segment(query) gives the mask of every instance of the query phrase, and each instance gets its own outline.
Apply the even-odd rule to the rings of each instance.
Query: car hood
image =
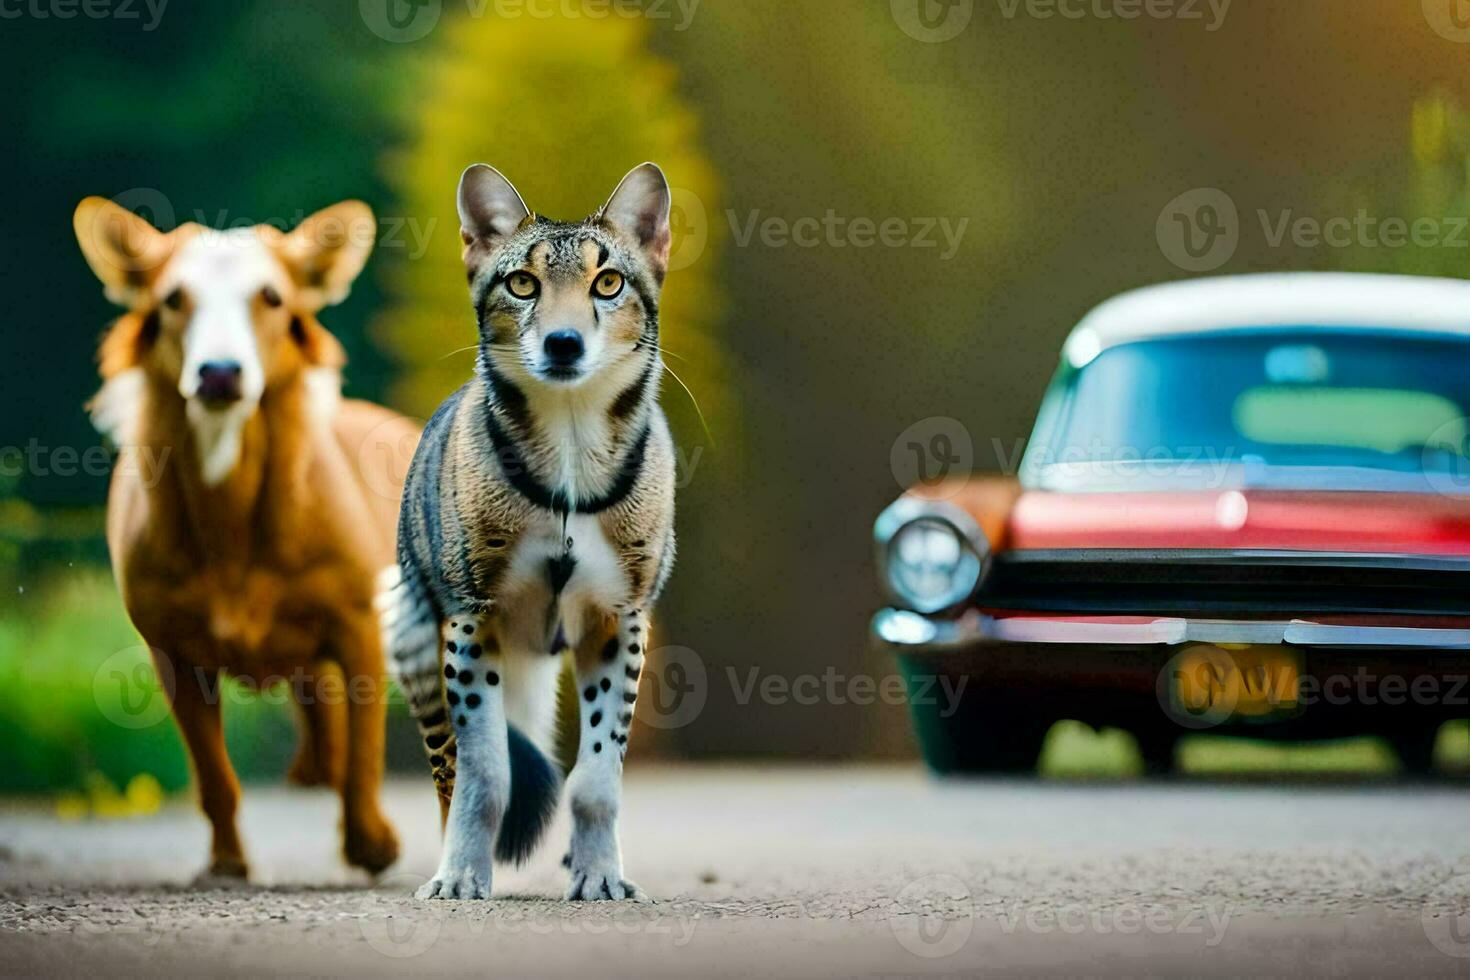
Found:
[[[1470,497],[1416,493],[1301,491],[1233,489],[1218,491],[1087,493],[1023,492],[1010,513],[1008,536],[1009,550],[1107,549],[1293,551],[1356,554],[1470,555]]]

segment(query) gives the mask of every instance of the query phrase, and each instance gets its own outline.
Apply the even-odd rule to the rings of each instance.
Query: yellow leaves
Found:
[[[1422,167],[1437,165],[1445,159],[1447,152],[1447,137],[1450,108],[1445,98],[1441,96],[1432,96],[1417,101],[1413,107],[1411,125],[1411,141],[1415,163]]]
[[[156,778],[147,772],[132,776],[124,791],[119,792],[103,774],[94,772],[86,775],[84,792],[64,794],[58,798],[55,805],[56,814],[61,820],[74,821],[90,817],[98,819],[128,819],[155,814],[160,808],[164,799],[164,791]]]

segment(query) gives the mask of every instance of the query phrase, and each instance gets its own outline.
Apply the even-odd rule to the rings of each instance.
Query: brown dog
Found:
[[[266,225],[222,233],[188,223],[166,234],[104,198],[82,201],[73,218],[81,249],[112,300],[128,308],[101,342],[102,387],[92,405],[94,420],[122,450],[109,493],[107,533],[114,571],[131,619],[150,647],[193,762],[203,807],[214,831],[210,873],[243,878],[248,870],[234,819],[240,792],[222,737],[219,681],[223,672],[257,684],[291,682],[304,720],[304,738],[291,774],[296,781],[336,786],[344,804],[344,849],[348,862],[376,873],[396,860],[398,841],[379,809],[386,699],[383,656],[372,602],[376,572],[392,564],[401,477],[419,437],[415,426],[381,407],[339,398],[342,346],[316,320],[317,311],[344,298],[372,248],[376,224],[366,204],[347,201],[313,215],[288,235]],[[127,465],[145,454],[162,468]]]

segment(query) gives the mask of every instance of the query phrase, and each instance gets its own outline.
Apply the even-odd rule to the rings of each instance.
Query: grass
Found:
[[[152,777],[164,791],[176,791],[188,784],[188,761],[153,671],[148,651],[130,624],[109,573],[94,567],[77,567],[33,587],[18,584],[0,605],[0,742],[7,746],[8,765],[0,768],[0,792],[43,793],[74,790],[95,799],[104,796],[98,777],[115,787],[127,787],[140,773]],[[226,691],[225,726],[231,754],[241,778],[276,777],[285,770],[296,739],[289,707],[231,685]]]
[[[1191,735],[1181,738],[1176,753],[1176,769],[1185,776],[1224,777],[1257,775],[1382,777],[1396,775],[1401,769],[1397,755],[1383,739],[1366,737],[1314,743],[1282,743],[1225,736]],[[1128,778],[1143,773],[1143,762],[1132,734],[1111,727],[1096,731],[1079,721],[1060,721],[1048,733],[1038,766],[1041,775],[1052,778]],[[1456,721],[1442,726],[1436,747],[1436,762],[1444,769],[1455,772],[1470,769],[1470,722]]]

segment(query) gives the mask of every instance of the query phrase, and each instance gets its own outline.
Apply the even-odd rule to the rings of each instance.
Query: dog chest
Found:
[[[571,514],[563,524],[562,517],[548,512],[526,528],[514,548],[507,580],[511,594],[528,591],[545,592],[561,598],[562,603],[591,603],[608,609],[625,601],[628,595],[628,582],[613,542],[609,540],[600,521],[593,515]]]

